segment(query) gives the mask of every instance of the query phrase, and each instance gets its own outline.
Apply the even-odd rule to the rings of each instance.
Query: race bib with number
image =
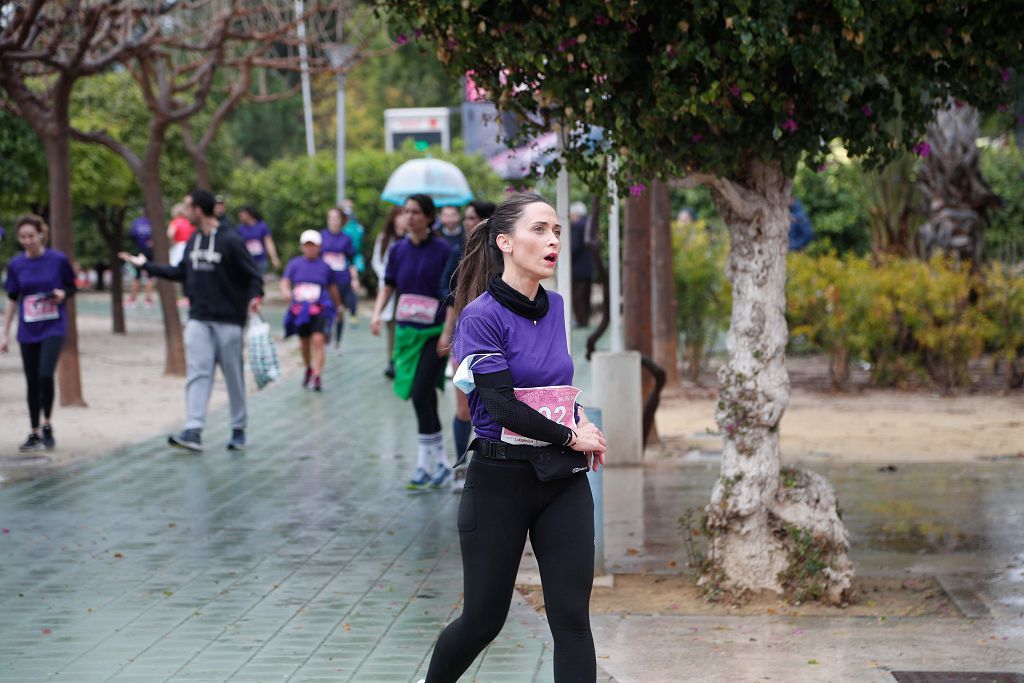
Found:
[[[322,256],[323,260],[327,263],[332,270],[337,271],[344,271],[348,268],[347,255],[342,252],[324,252]]]
[[[412,294],[402,294],[399,298],[396,306],[395,319],[399,322],[415,323],[429,325],[434,323],[440,303],[438,299],[428,296]]]
[[[576,428],[575,411],[575,404],[581,390],[571,386],[563,385],[556,386],[533,388],[514,388],[515,398],[541,413],[545,417],[572,429]],[[506,428],[502,428],[501,441],[507,443],[517,445],[544,446],[550,445],[549,443],[529,438],[516,433]]]
[[[322,289],[321,284],[313,283],[298,283],[294,285],[292,292],[294,301],[301,303],[307,302],[314,303],[319,303]]]
[[[46,293],[26,295],[23,301],[23,318],[24,322],[29,323],[39,322],[59,319],[59,308],[55,299],[48,297]]]
[[[259,239],[248,239],[246,242],[246,247],[251,256],[258,256],[264,254],[264,248],[263,241]]]

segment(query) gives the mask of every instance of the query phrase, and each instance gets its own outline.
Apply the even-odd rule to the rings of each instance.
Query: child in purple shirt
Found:
[[[48,450],[56,447],[50,420],[55,393],[54,374],[67,330],[66,298],[75,292],[74,273],[64,253],[45,247],[48,228],[40,216],[26,215],[19,219],[16,229],[18,240],[24,252],[9,261],[6,289],[11,304],[5,307],[0,353],[7,354],[9,350],[9,329],[15,313],[19,320],[17,338],[20,347],[26,382],[31,432],[25,443],[20,446],[20,451]]]
[[[371,322],[371,333],[379,336],[382,311],[392,296],[397,296],[394,316],[397,323],[393,358],[395,367],[394,390],[401,399],[411,398],[416,412],[419,444],[416,470],[407,486],[411,490],[441,487],[451,474],[444,445],[437,405],[437,388],[442,385],[449,344],[446,323],[451,310],[441,293],[441,277],[451,250],[450,245],[430,230],[436,213],[431,197],[417,194],[409,197],[404,204],[408,235],[392,247],[385,272],[384,285],[379,292]]]
[[[257,209],[248,205],[241,208],[238,215],[239,221],[237,228],[238,232],[245,242],[247,249],[260,271],[264,276],[268,271],[272,262],[274,269],[280,269],[281,263],[277,253],[276,246],[266,223]]]
[[[302,355],[306,365],[303,386],[318,392],[322,390],[321,376],[325,361],[324,350],[331,323],[340,304],[340,295],[330,266],[321,259],[322,235],[314,230],[305,230],[299,238],[303,256],[297,256],[290,260],[285,269],[280,282],[281,291],[291,303],[286,312],[284,321],[286,337],[296,333],[300,338]]]
[[[468,394],[477,438],[470,447],[477,454],[470,462],[457,518],[464,569],[464,607],[461,616],[444,628],[433,653],[426,680],[432,683],[456,682],[504,625],[527,533],[540,566],[548,619],[554,641],[554,681],[592,681],[596,676],[596,657],[588,618],[594,566],[594,530],[593,501],[585,473],[591,463],[596,470],[604,461],[605,439],[576,404],[577,390],[572,387],[573,365],[566,346],[562,298],[544,291],[539,282],[553,275],[559,254],[561,227],[554,209],[536,194],[521,194],[508,199],[468,238],[453,309],[459,320],[455,336],[455,354],[460,363],[455,385]],[[541,480],[534,462],[556,455],[578,466]]]

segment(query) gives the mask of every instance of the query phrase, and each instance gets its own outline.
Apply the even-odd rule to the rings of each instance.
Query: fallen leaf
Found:
[[[52,634],[52,630],[49,628],[43,628],[42,630],[42,634],[44,635],[48,635]]]
[[[114,557],[117,559],[123,559],[123,554],[119,552],[118,552],[114,554]]]
[[[345,623],[343,624],[343,628],[346,632],[347,631],[351,630],[351,626],[349,623]]]

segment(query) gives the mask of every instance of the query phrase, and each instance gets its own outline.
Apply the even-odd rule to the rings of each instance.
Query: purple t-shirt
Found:
[[[395,287],[396,307],[396,320],[400,326],[427,327],[443,323],[445,315],[441,283],[451,248],[445,240],[433,234],[417,246],[411,239],[404,239],[395,244],[389,251],[388,261],[385,273],[385,284]],[[436,313],[430,322],[425,317],[417,321],[403,320],[402,311],[408,308],[403,300],[404,295],[421,298],[411,309],[421,313],[425,310],[424,303],[429,299],[437,302]]]
[[[572,359],[567,350],[562,299],[557,293],[548,292],[549,305],[548,313],[536,323],[507,309],[486,292],[466,306],[459,317],[453,347],[455,359],[460,362],[469,355],[492,354],[477,360],[472,365],[473,372],[483,374],[509,370],[515,388],[527,388],[572,385],[574,370]],[[468,395],[473,427],[479,437],[500,441],[501,426],[492,419],[478,393],[474,391]]]
[[[257,263],[268,261],[268,256],[266,252],[264,239],[270,234],[269,229],[264,221],[260,221],[250,226],[240,222],[237,227],[237,231],[245,242],[247,250]]]
[[[151,259],[152,249],[152,232],[151,225],[147,217],[141,216],[133,221],[130,230],[129,235],[139,252],[146,253]]]
[[[64,254],[54,249],[46,249],[40,257],[30,258],[23,253],[16,256],[9,262],[6,289],[11,300],[17,300],[19,308],[19,321],[17,338],[19,343],[37,343],[47,338],[65,336],[67,328],[66,307],[64,303],[58,304],[46,295],[56,289],[63,289],[69,297],[75,290],[75,277],[69,262]]]
[[[323,259],[330,267],[334,273],[335,279],[340,289],[346,286],[351,282],[351,275],[349,269],[355,259],[356,249],[351,237],[344,232],[333,233],[327,228],[320,231],[322,238],[321,253]]]
[[[334,306],[328,287],[333,283],[333,275],[329,266],[321,259],[310,260],[302,256],[296,256],[291,259],[286,266],[282,277],[289,279],[292,284],[292,303],[300,303],[319,304],[322,308],[333,310]]]

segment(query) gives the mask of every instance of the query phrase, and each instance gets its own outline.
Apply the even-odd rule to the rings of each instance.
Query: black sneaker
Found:
[[[202,452],[203,448],[201,442],[201,434],[200,430],[194,429],[185,429],[180,434],[168,436],[168,442],[170,445],[188,450],[194,452]]]
[[[242,451],[246,449],[245,431],[241,429],[233,429],[231,437],[227,445],[227,449],[233,451]]]
[[[44,425],[42,428],[42,435],[41,440],[46,450],[51,450],[55,448],[55,440],[53,434],[52,425]]]
[[[311,387],[314,392],[322,392],[322,387],[321,378],[319,375],[315,375],[312,382]]]
[[[39,435],[32,431],[24,443],[19,446],[19,451],[23,452],[38,451],[45,449],[42,439]]]
[[[393,380],[395,376],[394,362],[389,362],[387,367],[383,373],[386,378]]]

